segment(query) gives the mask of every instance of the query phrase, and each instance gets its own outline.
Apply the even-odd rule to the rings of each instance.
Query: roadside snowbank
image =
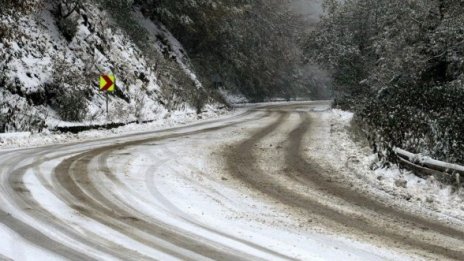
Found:
[[[8,133],[0,135],[0,149],[12,149],[28,147],[34,147],[75,142],[87,141],[102,138],[106,138],[117,137],[126,134],[131,134],[139,132],[155,131],[160,129],[174,127],[184,125],[190,123],[210,120],[228,115],[236,115],[244,111],[241,109],[230,112],[208,104],[202,114],[198,114],[192,109],[186,109],[182,111],[175,111],[151,123],[139,124],[130,124],[122,127],[109,130],[94,130],[81,132],[77,134],[65,133],[51,133],[47,131],[40,133],[26,133]]]
[[[334,109],[323,113],[320,119],[318,131],[319,139],[318,144],[309,149],[309,153],[314,159],[344,175],[341,179],[348,184],[352,184],[355,189],[372,194],[384,201],[412,210],[435,216],[439,219],[444,219],[462,224],[464,220],[464,191],[458,191],[431,178],[425,179],[419,177],[409,171],[403,170],[395,165],[389,168],[375,168],[375,164],[378,160],[369,148],[354,141],[350,129],[353,113]]]

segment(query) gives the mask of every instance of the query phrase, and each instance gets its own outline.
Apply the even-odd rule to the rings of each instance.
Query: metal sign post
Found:
[[[108,107],[109,101],[108,92],[104,93],[106,94],[106,109],[107,121],[109,121],[109,107],[108,109],[109,105]]]
[[[106,100],[106,105],[107,123],[109,120],[109,99],[108,92],[114,92],[115,88],[115,84],[116,80],[114,76],[115,75],[103,75],[101,76],[100,77],[100,91],[101,91],[105,92]]]

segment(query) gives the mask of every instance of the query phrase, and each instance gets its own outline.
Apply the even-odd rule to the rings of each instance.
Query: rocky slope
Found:
[[[180,111],[193,114],[207,110],[216,110],[221,105],[207,93],[198,79],[182,46],[162,25],[147,18],[136,8],[120,8],[119,3],[108,1],[43,1],[29,0],[19,4],[0,2],[0,25],[0,131],[37,130],[63,125],[88,123],[146,121],[165,118]],[[99,91],[98,82],[99,75],[108,73],[115,74],[117,81],[116,91],[109,95],[109,116],[105,110],[106,96]]]

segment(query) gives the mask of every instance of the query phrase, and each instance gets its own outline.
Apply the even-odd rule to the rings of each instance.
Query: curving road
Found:
[[[306,102],[246,108],[242,114],[230,118],[193,124],[189,126],[79,143],[18,150],[0,151],[0,226],[2,233],[8,234],[10,241],[0,241],[0,258],[24,259],[119,260],[305,260],[341,258],[355,260],[409,259],[462,260],[464,256],[464,228],[381,203],[372,196],[353,189],[332,179],[339,174],[323,168],[304,151],[312,145],[306,137],[315,134],[314,129],[324,123],[319,116],[328,106],[328,102]]]

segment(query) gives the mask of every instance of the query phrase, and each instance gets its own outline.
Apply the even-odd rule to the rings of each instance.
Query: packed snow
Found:
[[[108,196],[120,204],[130,206],[145,215],[180,230],[184,230],[199,236],[199,240],[209,240],[256,257],[268,260],[282,260],[290,258],[309,260],[374,260],[397,259],[408,260],[408,257],[365,243],[360,243],[344,237],[305,229],[289,213],[272,203],[253,196],[248,190],[228,181],[211,161],[212,155],[225,138],[230,137],[230,130],[226,129],[212,136],[208,133],[196,134],[194,138],[186,137],[158,141],[155,146],[130,146],[117,152],[109,158],[107,163],[115,177],[111,179],[105,175],[99,175],[99,159],[91,160],[89,167],[95,174],[91,176],[96,187],[102,193],[111,192]],[[25,175],[25,183],[31,194],[44,208],[60,219],[70,224],[70,228],[77,231],[84,229],[85,233],[92,233],[101,240],[108,240],[122,245],[126,248],[165,260],[175,260],[173,256],[149,248],[93,220],[81,215],[65,204],[43,185],[54,181],[50,171],[63,160],[59,156]],[[53,233],[53,237],[95,257],[109,261],[110,257],[71,239],[59,231],[48,231],[37,222],[36,227],[47,233]],[[162,244],[178,252],[183,253],[195,258],[195,254],[156,238]],[[92,147],[92,143],[76,144],[76,150]],[[18,253],[10,253],[15,249],[6,249],[5,255],[14,257]],[[12,207],[8,210],[15,216],[23,216]],[[45,175],[40,178],[47,181],[38,180],[37,171]],[[225,122],[233,122],[233,118],[224,118]],[[45,253],[39,253],[38,258],[42,258]],[[109,140],[100,145],[112,143]],[[199,129],[192,125],[191,130]],[[60,151],[51,153],[59,155]],[[30,222],[36,222],[25,217]],[[98,135],[92,131],[93,136]]]

